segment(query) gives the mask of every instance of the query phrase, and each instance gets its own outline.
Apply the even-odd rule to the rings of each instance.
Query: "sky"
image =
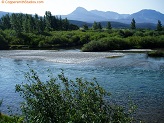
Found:
[[[0,0],[0,11],[11,12],[18,12],[32,14],[38,13],[36,14],[40,15],[44,15],[45,11],[52,11],[50,12],[54,15],[65,15],[69,14],[73,11],[78,7],[83,7],[88,10],[93,10],[108,11],[112,11],[117,12],[120,14],[131,14],[139,11],[143,9],[152,9],[160,12],[164,14],[164,0]],[[18,2],[23,1],[26,3],[15,3],[13,2]],[[27,3],[29,2],[33,1],[32,2],[34,3]]]

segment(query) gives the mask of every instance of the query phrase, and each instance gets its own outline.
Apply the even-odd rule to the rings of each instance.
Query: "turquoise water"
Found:
[[[77,77],[83,77],[84,79],[91,80],[96,77],[101,86],[102,86],[112,94],[111,101],[117,104],[128,105],[128,99],[132,100],[137,106],[137,110],[135,116],[139,119],[143,120],[148,123],[152,122],[153,123],[157,122],[162,123],[164,120],[164,58],[155,59],[147,57],[145,53],[137,53],[125,54],[124,56],[116,58],[99,58],[84,62],[68,64],[69,63],[58,63],[47,61],[40,59],[20,59],[9,57],[4,57],[5,53],[0,57],[0,99],[4,98],[3,99],[3,104],[1,108],[1,112],[8,113],[8,109],[9,105],[13,111],[13,112],[17,112],[17,109],[19,109],[19,104],[22,100],[17,92],[15,94],[15,85],[20,84],[25,81],[24,76],[24,72],[29,72],[29,66],[38,72],[43,80],[47,79],[43,75],[47,74],[46,70],[49,69],[53,72],[55,76],[60,73],[61,69],[64,69],[66,76],[71,79],[75,79]]]

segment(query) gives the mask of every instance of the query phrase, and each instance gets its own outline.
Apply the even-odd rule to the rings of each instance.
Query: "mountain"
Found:
[[[6,12],[0,11],[0,18],[4,15],[8,14],[8,12]]]
[[[64,18],[68,18],[70,20],[75,20],[87,22],[101,21],[105,21],[108,20],[91,12],[86,10],[85,8],[79,7],[77,8],[75,9],[77,10],[75,10],[71,13],[67,15],[63,15],[60,17]]]
[[[78,7],[71,13],[67,15],[61,15],[62,18],[66,18],[70,20],[70,23],[78,25],[80,27],[81,27],[85,24],[86,24],[90,27],[91,27],[94,21],[99,22],[101,22],[102,26],[105,27],[106,27],[108,21],[109,22],[110,21],[113,28],[129,28],[131,21],[133,18],[135,19],[137,28],[146,28],[155,29],[156,27],[157,22],[159,19],[164,26],[164,14],[163,14],[159,12],[154,10],[144,9],[138,12],[131,14],[120,14],[116,12],[109,11],[105,12],[103,11],[93,10],[89,11],[84,8],[80,7]],[[4,15],[9,13],[10,14],[12,13],[0,11],[0,18]]]
[[[90,12],[98,16],[102,16],[100,17],[105,18],[108,20],[112,19],[110,20],[115,19],[113,20],[117,19],[120,19],[125,18],[129,16],[128,14],[120,14],[115,12],[109,11],[105,12],[96,10],[91,10]]]
[[[140,23],[144,22],[148,23],[149,22],[153,23],[157,23],[159,19],[160,20],[164,23],[164,14],[161,13],[157,11],[153,10],[143,9],[145,10],[142,10],[136,13],[132,14],[128,17],[126,18],[130,20],[133,18],[134,18],[136,22]]]
[[[109,11],[105,12],[103,11],[93,10],[89,11],[84,8],[80,7],[77,8],[71,13],[67,15],[61,15],[62,18],[66,18],[66,17],[70,20],[75,20],[82,21],[90,23],[93,23],[94,21],[98,22],[105,21],[114,21],[118,22],[125,23],[129,24],[133,18],[135,19],[136,23],[152,23],[156,24],[159,19],[163,24],[164,22],[164,14],[161,13],[157,11],[153,10],[144,9],[138,12],[131,14],[120,14],[115,12]]]

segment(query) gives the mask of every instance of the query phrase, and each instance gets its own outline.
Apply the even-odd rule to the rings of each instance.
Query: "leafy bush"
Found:
[[[129,118],[130,114],[125,112],[122,107],[111,105],[106,99],[111,95],[102,88],[99,85],[94,78],[94,82],[89,82],[77,77],[75,81],[70,80],[64,75],[63,71],[54,79],[50,73],[49,80],[45,82],[41,81],[39,77],[35,71],[31,70],[26,75],[28,83],[20,85],[16,85],[16,91],[20,93],[20,94],[25,100],[21,107],[22,108],[22,112],[25,117],[25,122],[36,123],[93,123],[128,123],[132,121],[132,118]]]
[[[83,48],[82,46],[82,51],[93,51],[91,52],[96,51],[106,51],[111,50],[124,49],[128,49],[130,45],[129,44],[126,40],[122,38],[112,37],[108,37],[106,38],[101,38],[100,40],[96,41],[95,40],[88,43],[89,44],[84,44]]]

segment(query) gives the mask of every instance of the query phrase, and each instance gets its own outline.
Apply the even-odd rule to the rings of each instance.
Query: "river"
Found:
[[[18,93],[15,93],[15,84],[21,84],[24,80],[25,82],[24,73],[29,71],[29,67],[37,71],[43,80],[47,79],[46,78],[48,68],[53,72],[55,77],[60,73],[62,68],[67,77],[74,80],[77,77],[83,77],[84,79],[91,80],[95,77],[101,86],[111,93],[111,101],[118,104],[124,105],[128,105],[128,100],[130,100],[137,105],[137,109],[135,113],[135,117],[139,120],[143,120],[147,123],[162,123],[164,120],[164,58],[160,58],[156,59],[148,57],[145,53],[125,53],[95,52],[89,52],[85,53],[78,50],[63,50],[59,51],[51,50],[9,50],[3,51],[3,49],[0,53],[0,99],[3,99],[2,107],[0,107],[1,111],[8,114],[9,106],[13,112],[19,112],[19,105],[22,100]]]

